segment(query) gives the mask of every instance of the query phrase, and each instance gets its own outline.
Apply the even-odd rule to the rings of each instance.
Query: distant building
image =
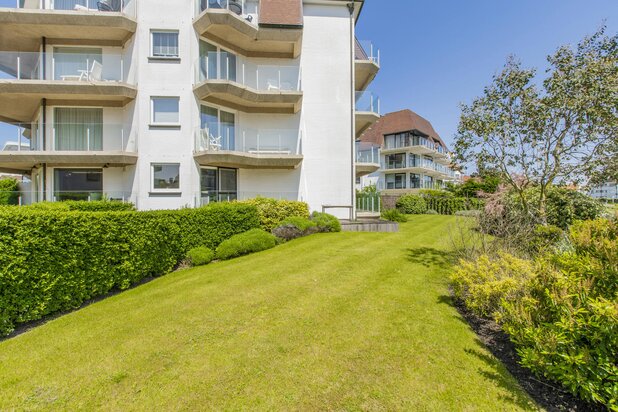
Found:
[[[618,200],[618,182],[607,182],[603,184],[593,187],[590,191],[590,196],[597,199],[607,199]]]

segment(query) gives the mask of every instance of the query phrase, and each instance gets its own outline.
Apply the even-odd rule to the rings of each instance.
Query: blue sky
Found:
[[[381,51],[381,70],[369,89],[380,95],[383,113],[409,108],[430,120],[437,131],[451,147],[458,123],[460,102],[468,102],[482,93],[483,87],[490,83],[492,75],[501,69],[510,54],[514,54],[528,67],[547,68],[546,57],[562,44],[574,44],[586,35],[594,33],[605,21],[610,34],[618,33],[618,0],[370,0],[366,0],[362,15],[357,25],[357,37],[361,40],[371,40]]]

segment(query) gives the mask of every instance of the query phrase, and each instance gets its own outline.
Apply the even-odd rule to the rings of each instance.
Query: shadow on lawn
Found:
[[[455,262],[455,256],[450,252],[445,251],[433,248],[423,247],[419,247],[421,248],[407,249],[408,254],[407,257],[410,262],[423,265],[425,267],[436,267],[446,269],[453,265]]]

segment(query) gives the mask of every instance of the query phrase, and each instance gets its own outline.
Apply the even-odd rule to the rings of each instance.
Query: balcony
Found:
[[[355,132],[357,138],[361,136],[364,131],[374,123],[380,119],[380,99],[371,92],[367,91],[360,92],[356,92],[355,101],[355,108],[356,128]]]
[[[357,91],[362,91],[366,89],[376,76],[380,68],[380,51],[371,42],[365,41],[359,41],[357,38],[355,49],[355,86]]]
[[[58,42],[65,44],[95,44],[109,46],[123,46],[126,42],[136,32],[137,24],[135,19],[136,5],[136,0],[0,0],[0,50],[15,50],[34,51],[39,49],[43,37],[47,38],[47,44]]]
[[[17,123],[31,120],[35,112],[39,107],[42,98],[46,98],[48,105],[64,105],[110,107],[122,107],[136,97],[137,89],[124,81],[124,66],[122,54],[107,53],[96,56],[73,53],[47,53],[47,64],[43,64],[44,53],[0,51],[0,111],[0,120]],[[49,68],[45,74],[44,67]]]
[[[375,144],[364,142],[356,142],[356,177],[360,177],[374,173],[380,169],[380,146]]]
[[[83,167],[122,167],[137,164],[137,149],[135,137],[129,133],[129,126],[117,124],[85,124],[59,123],[43,124],[35,122],[26,124],[0,124],[0,172],[23,174],[27,174],[36,166],[44,163],[51,167],[60,166]]]
[[[295,58],[300,55],[302,36],[302,26],[276,27],[259,26],[259,0],[196,0],[196,17],[193,22],[194,28],[199,35],[211,40],[229,49],[248,57],[289,58]]]
[[[429,139],[421,136],[406,137],[403,141],[399,140],[391,140],[388,135],[385,139],[385,145],[381,153],[388,154],[404,151],[420,155],[430,155],[435,158],[446,159],[449,157],[441,146],[433,142]]]
[[[244,130],[237,134],[232,128],[221,134],[214,134],[207,128],[196,130],[195,137],[195,150],[194,157],[198,164],[205,166],[210,166],[251,169],[297,169],[303,161],[300,146],[299,130]]]
[[[230,53],[220,52],[213,52],[199,58],[195,65],[195,80],[194,93],[198,99],[249,113],[274,113],[291,114],[296,113],[300,110],[303,94],[301,90],[300,73],[300,68],[296,66],[259,65]]]

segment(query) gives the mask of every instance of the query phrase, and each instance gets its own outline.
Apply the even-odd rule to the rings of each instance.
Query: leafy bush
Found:
[[[382,211],[381,216],[382,219],[387,221],[403,223],[407,222],[407,217],[397,209],[388,209],[390,210],[386,210]]]
[[[534,253],[539,253],[557,245],[565,236],[565,234],[563,230],[556,226],[550,225],[538,225],[530,242],[530,250]]]
[[[459,212],[463,211],[478,210],[482,209],[484,205],[484,201],[480,199],[474,198],[448,197],[441,196],[437,197],[433,196],[425,196],[424,199],[428,208],[437,211],[438,214],[447,215],[453,215]]]
[[[307,204],[303,202],[271,199],[270,198],[256,197],[258,198],[240,202],[240,203],[254,206],[257,208],[259,215],[262,229],[269,232],[279,225],[286,218],[294,216],[309,218],[309,209]]]
[[[271,231],[278,238],[288,241],[315,233],[319,231],[316,223],[308,219],[301,217],[290,217],[281,222],[281,225]]]
[[[11,178],[7,179],[0,179],[0,205],[17,205],[19,202],[19,192],[20,190],[18,181],[14,179]]]
[[[422,189],[424,190],[420,190],[419,194],[424,197],[446,197],[450,198],[454,197],[454,193],[444,190],[426,189]]]
[[[438,215],[438,212],[436,210],[432,209],[428,209],[426,212],[427,215]]]
[[[326,213],[313,212],[310,219],[316,224],[319,232],[341,232],[342,229],[340,221],[334,216]]]
[[[203,246],[201,247],[193,248],[187,252],[186,260],[193,266],[199,266],[206,265],[212,261],[215,257],[215,253],[208,247]]]
[[[464,302],[467,308],[477,315],[484,317],[494,317],[502,311],[502,301],[511,301],[519,299],[524,293],[525,282],[534,275],[534,265],[531,261],[520,259],[509,254],[501,253],[497,258],[493,259],[486,255],[482,255],[476,261],[461,261],[451,277],[451,283],[455,297]]]
[[[40,202],[27,206],[32,209],[49,210],[81,211],[95,212],[116,211],[134,211],[136,207],[131,203],[127,203],[119,201],[102,200],[98,201],[73,201],[51,202]]]
[[[226,260],[245,255],[273,248],[278,244],[275,236],[260,229],[253,229],[251,230],[234,236],[220,244],[216,250],[216,257],[222,260]]]
[[[422,196],[411,194],[405,194],[398,199],[396,203],[396,208],[401,212],[405,214],[424,214],[427,210],[427,205],[425,200]]]
[[[455,186],[453,190],[456,197],[470,198],[471,197],[478,197],[480,193],[490,194],[496,192],[501,182],[500,176],[496,174],[490,174],[483,177],[478,177],[472,178],[460,185]]]
[[[304,232],[312,228],[317,226],[317,224],[307,218],[295,216],[284,219],[281,223],[282,226],[287,225],[293,226],[300,230],[300,231]]]
[[[200,245],[213,248],[234,235],[259,226],[258,210],[249,205],[222,203],[201,208],[172,211],[133,212],[85,212],[20,208],[0,208],[0,334],[10,333],[16,324],[38,319],[48,314],[78,307],[86,300],[106,293],[113,289],[125,289],[146,277],[165,274],[174,268],[186,255],[188,250]]]

